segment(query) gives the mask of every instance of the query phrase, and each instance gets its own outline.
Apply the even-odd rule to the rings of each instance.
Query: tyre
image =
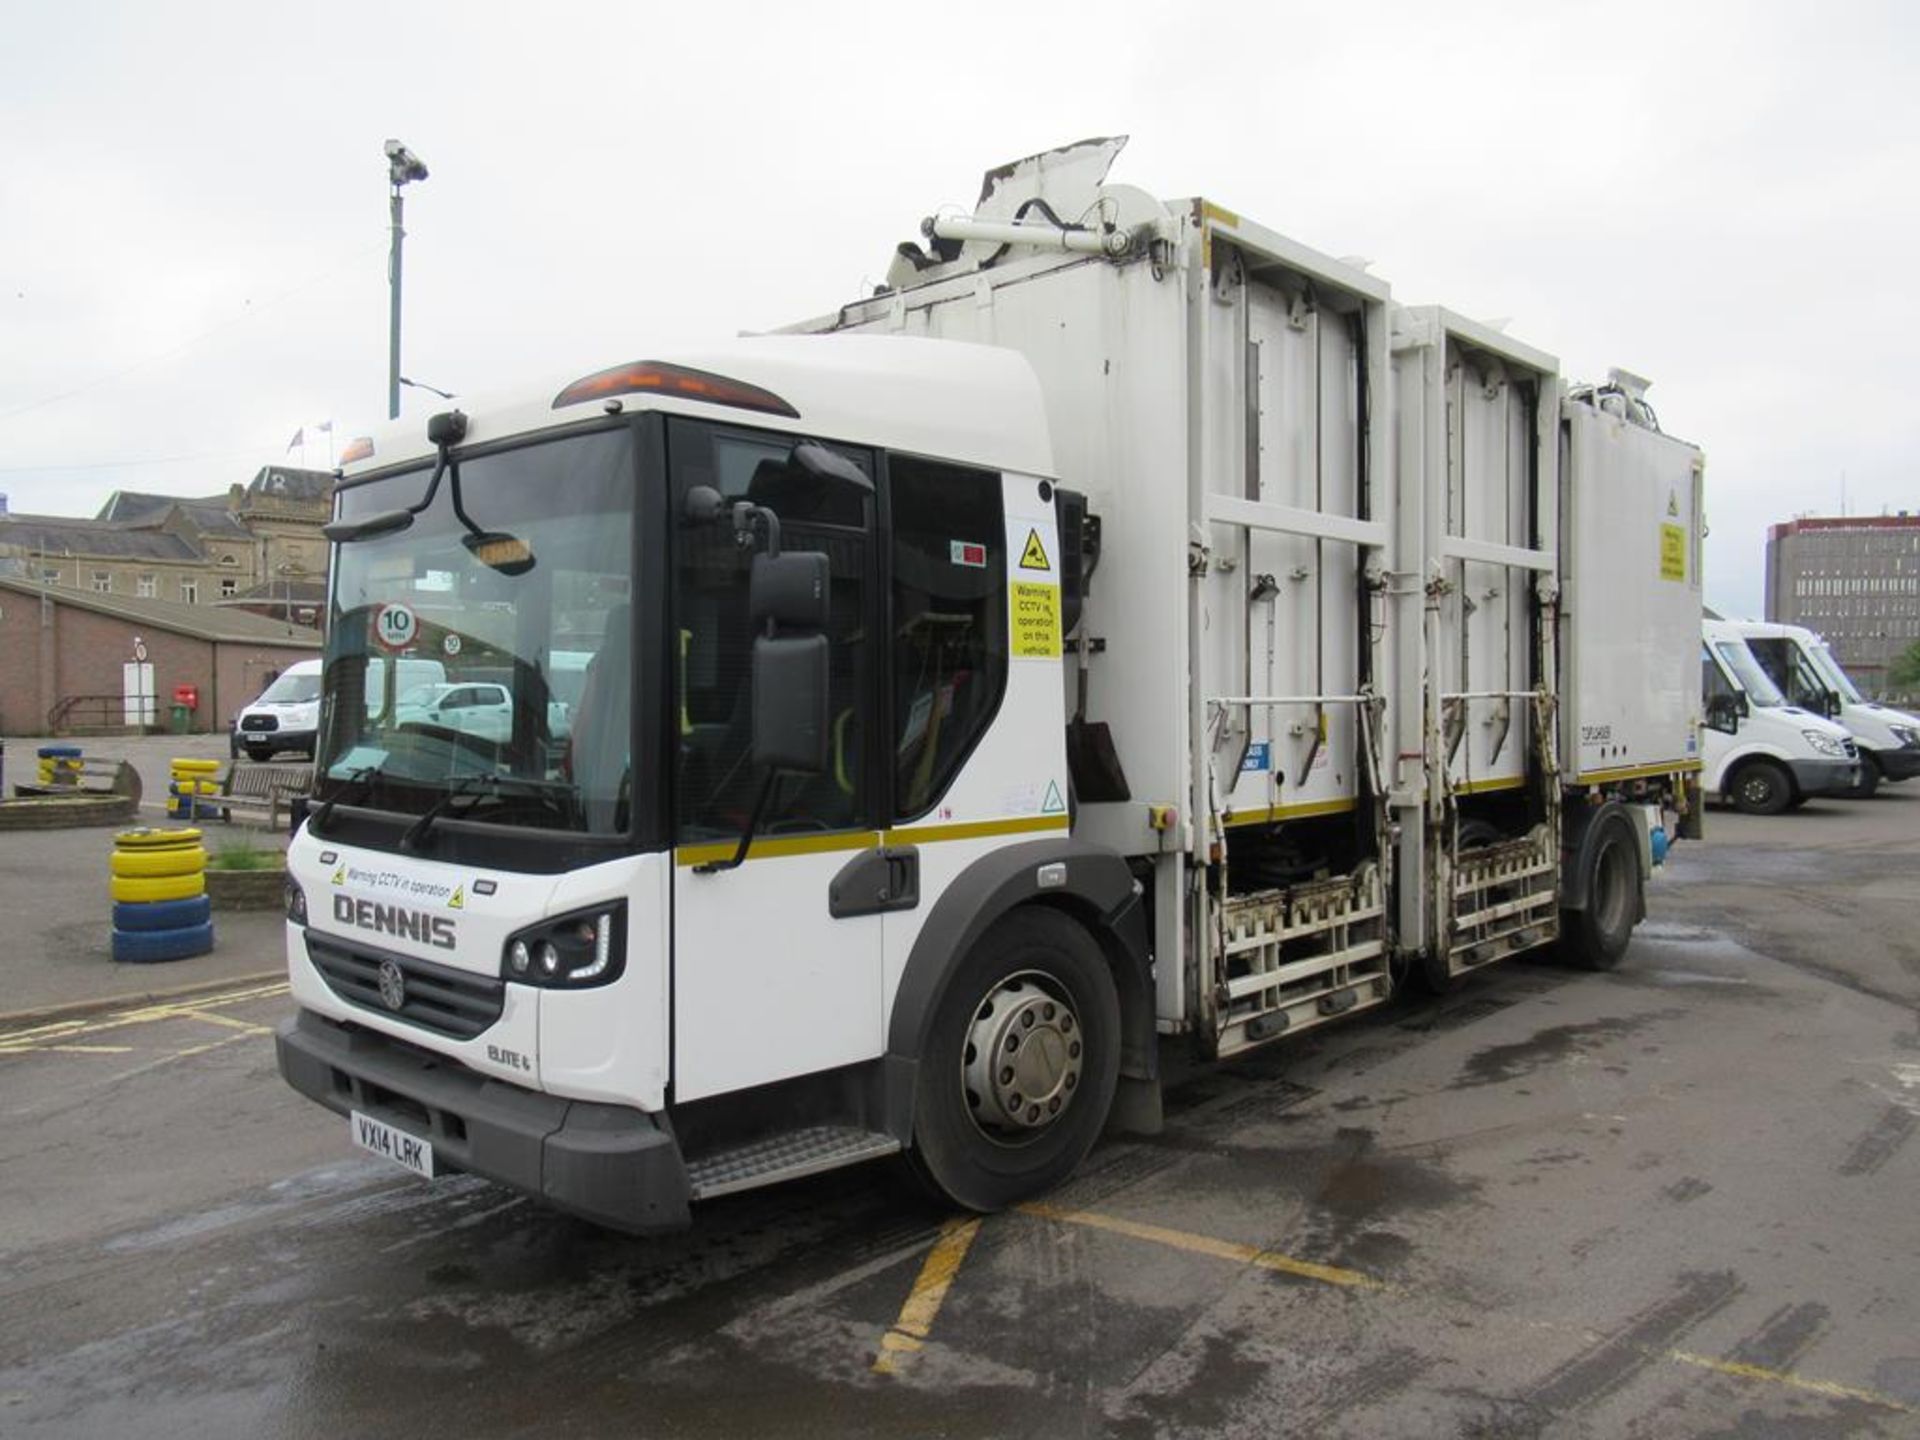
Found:
[[[199,776],[216,774],[220,768],[220,762],[212,759],[175,759],[170,762],[170,767],[176,776]]]
[[[1563,953],[1585,969],[1600,970],[1611,969],[1624,953],[1643,910],[1639,845],[1629,820],[1617,811],[1597,818],[1591,845],[1584,848],[1586,908],[1561,911]]]
[[[1881,777],[1878,765],[1867,750],[1862,748],[1859,753],[1859,780],[1844,793],[1846,798],[1861,799],[1872,799],[1877,792]]]
[[[134,931],[114,930],[112,937],[113,960],[123,963],[155,963],[183,959],[209,952],[214,946],[213,925],[208,923],[168,930]]]
[[[1090,1150],[1105,1124],[1118,1079],[1120,1020],[1118,997],[1104,955],[1086,931],[1058,911],[1022,906],[994,923],[956,970],[939,1005],[918,1068],[910,1160],[926,1184],[944,1198],[975,1211],[996,1211],[1047,1190],[1066,1178]]]
[[[188,875],[157,877],[112,877],[111,892],[113,900],[120,903],[141,903],[189,899],[205,894],[204,873],[198,871]]]
[[[1736,773],[1728,791],[1728,796],[1741,812],[1759,815],[1775,815],[1786,809],[1793,798],[1794,788],[1791,777],[1783,767],[1769,760],[1755,760],[1747,763]]]
[[[203,833],[195,827],[178,828],[141,828],[118,832],[114,837],[116,849],[155,849],[198,845]]]
[[[268,763],[273,759],[275,753],[271,748],[259,747],[250,745],[246,747],[246,757],[256,763]]]
[[[190,899],[156,902],[115,904],[112,909],[112,925],[115,930],[125,932],[145,932],[173,930],[199,926],[208,923],[211,917],[210,897],[202,895]]]
[[[208,856],[205,848],[192,846],[149,847],[115,851],[110,858],[111,874],[122,877],[160,877],[196,874],[204,870]]]

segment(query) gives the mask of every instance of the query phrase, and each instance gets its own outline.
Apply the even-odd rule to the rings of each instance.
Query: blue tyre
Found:
[[[210,898],[205,894],[187,899],[139,903],[115,903],[112,908],[112,924],[116,931],[142,933],[174,930],[202,926],[210,921]]]
[[[213,925],[209,922],[200,925],[157,931],[134,931],[114,930],[112,937],[113,960],[123,963],[154,963],[178,960],[205,953],[212,949],[214,944]]]
[[[37,748],[37,758],[77,758],[83,755],[82,747],[67,745],[50,745]]]

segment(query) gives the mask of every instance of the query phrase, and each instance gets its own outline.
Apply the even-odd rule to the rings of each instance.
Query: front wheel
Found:
[[[939,1005],[919,1067],[910,1158],[924,1181],[938,1194],[973,1211],[996,1211],[1047,1190],[1063,1181],[1087,1154],[1104,1126],[1117,1085],[1120,1033],[1118,996],[1103,953],[1084,929],[1058,911],[1022,906],[995,922],[958,967]]]
[[[1794,795],[1793,780],[1782,767],[1770,761],[1758,760],[1748,763],[1737,773],[1729,790],[1729,795],[1737,809],[1747,814],[1774,815],[1787,809]]]
[[[1641,869],[1637,840],[1624,816],[1614,813],[1595,822],[1601,827],[1587,853],[1586,908],[1562,913],[1563,948],[1576,964],[1591,970],[1611,969],[1624,953],[1643,910]]]

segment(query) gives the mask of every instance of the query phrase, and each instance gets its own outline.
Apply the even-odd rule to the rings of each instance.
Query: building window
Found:
[[[232,598],[238,593],[238,583],[236,579],[229,577],[223,577],[220,581],[220,593],[222,598]]]
[[[108,594],[112,593],[112,576],[110,571],[92,571],[91,576],[91,588],[94,592]]]
[[[219,558],[219,563],[223,566],[233,566],[237,564],[237,558],[232,554],[224,554]]]
[[[183,603],[193,604],[197,603],[198,593],[197,579],[181,579],[180,584],[180,598]]]
[[[62,577],[62,571],[57,567],[45,567],[41,573],[42,582],[50,584],[56,584],[60,582]]]
[[[143,573],[137,576],[136,589],[137,596],[141,598],[157,598],[157,576],[151,573]]]

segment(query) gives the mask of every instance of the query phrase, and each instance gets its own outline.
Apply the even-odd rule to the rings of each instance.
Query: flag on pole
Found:
[[[315,427],[317,433],[322,433],[331,434],[333,427],[333,422],[329,420]]]
[[[303,427],[296,430],[287,448],[288,453],[304,445],[305,432]]]

